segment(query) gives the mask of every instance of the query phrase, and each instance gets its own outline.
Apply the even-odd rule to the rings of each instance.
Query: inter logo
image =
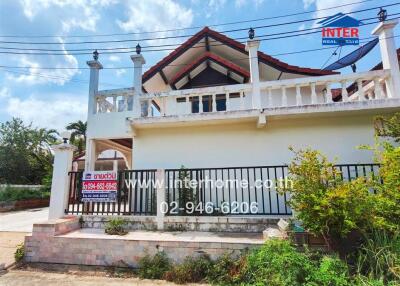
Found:
[[[362,23],[356,19],[342,13],[338,13],[317,23],[322,25],[322,45],[337,45],[341,46],[348,45],[359,45],[359,27]]]

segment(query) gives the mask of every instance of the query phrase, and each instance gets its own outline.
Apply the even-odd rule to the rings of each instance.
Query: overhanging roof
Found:
[[[205,54],[210,50],[209,39],[211,39],[215,42],[221,43],[220,47],[228,47],[238,52],[243,55],[248,55],[248,53],[245,49],[245,45],[220,33],[206,27],[190,38],[168,55],[159,62],[144,73],[143,78],[143,82],[144,84],[159,72],[161,76],[166,83],[168,82],[164,73],[163,69],[167,67],[190,49],[203,48]],[[269,66],[281,72],[300,75],[311,76],[315,76],[335,74],[335,72],[325,70],[301,67],[287,64],[271,56],[259,51],[258,54],[259,62]],[[204,44],[199,45],[204,39]],[[177,74],[176,72],[173,77]]]
[[[203,56],[194,61],[181,70],[170,82],[173,86],[174,85],[183,78],[188,75],[195,69],[204,63],[208,65],[210,62],[214,63],[230,72],[236,73],[237,75],[242,77],[243,81],[247,81],[251,77],[248,71],[235,64],[220,57],[210,52],[206,52]]]

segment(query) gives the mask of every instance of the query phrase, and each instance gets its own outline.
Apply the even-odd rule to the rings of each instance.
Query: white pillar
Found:
[[[145,60],[143,56],[141,54],[137,54],[135,55],[131,55],[131,60],[133,61],[134,65],[134,80],[133,84],[134,86],[133,105],[133,109],[135,117],[139,117],[141,116],[141,112],[140,97],[142,93],[142,67],[144,63],[145,65]],[[147,111],[147,106],[146,109]]]
[[[93,60],[91,61],[87,61],[87,64],[90,68],[90,76],[89,89],[88,110],[88,117],[96,113],[96,106],[95,97],[98,91],[99,77],[99,70],[103,68],[102,64],[97,60]]]
[[[261,108],[260,85],[259,73],[258,56],[258,50],[260,42],[260,41],[256,39],[252,39],[247,41],[246,46],[246,52],[247,50],[249,54],[250,74],[250,80],[252,84],[253,88],[252,95],[252,105],[253,109],[259,109]]]
[[[57,219],[63,217],[65,214],[65,210],[67,206],[69,191],[69,179],[68,172],[71,171],[72,165],[73,153],[76,149],[76,147],[67,143],[63,143],[58,145],[52,146],[54,153],[54,158],[53,171],[51,191],[49,213],[49,219]]]
[[[157,198],[157,209],[156,213],[157,213],[156,219],[157,223],[157,230],[163,230],[164,228],[164,221],[165,213],[162,212],[162,206],[163,202],[166,202],[166,196],[165,198],[166,193],[165,186],[166,182],[165,181],[165,170],[161,169],[160,169],[156,171],[155,179]]]
[[[96,152],[96,142],[94,139],[90,139],[88,138],[87,140],[85,156],[85,171],[94,171],[95,169],[95,163],[97,159]]]
[[[117,157],[117,152],[114,152],[113,168],[113,171],[116,172],[118,171],[118,160],[116,159]]]
[[[400,97],[400,73],[395,42],[394,35],[393,31],[395,26],[398,24],[398,20],[390,20],[379,23],[378,25],[372,32],[373,35],[379,36],[379,40],[381,55],[382,59],[383,69],[389,69],[391,73],[391,77],[386,83],[387,88],[388,92],[388,97]]]

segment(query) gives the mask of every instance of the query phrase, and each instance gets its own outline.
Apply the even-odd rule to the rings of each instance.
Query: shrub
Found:
[[[105,228],[105,233],[106,233],[110,235],[124,235],[128,233],[125,228],[127,221],[121,218],[112,218],[106,223]]]
[[[305,254],[300,252],[286,240],[281,240],[273,239],[267,241],[260,249],[254,250],[249,254],[245,268],[245,281],[250,284],[261,285],[281,286],[292,285],[304,285],[304,284],[312,266],[311,262]]]
[[[384,232],[374,231],[366,240],[358,252],[357,265],[357,269],[358,273],[367,277],[378,280],[382,280],[386,283],[390,281],[396,281],[400,283],[400,235],[391,236]]]
[[[374,121],[375,127],[375,131],[378,136],[385,137],[390,137],[396,142],[400,143],[400,113],[395,113],[392,117],[388,118],[381,116],[379,116],[375,117]]]
[[[139,260],[138,264],[139,268],[138,274],[140,278],[145,279],[159,279],[163,278],[166,272],[171,270],[172,265],[165,252],[159,252],[152,257],[148,255]]]
[[[315,234],[319,234],[323,236],[330,247],[334,249],[339,245],[340,239],[346,237],[350,232],[354,230],[358,231],[370,228],[374,217],[373,212],[373,195],[369,191],[371,182],[362,178],[349,182],[344,182],[341,178],[341,174],[327,158],[317,151],[307,149],[305,150],[295,151],[295,158],[289,166],[289,170],[290,174],[289,178],[292,182],[292,186],[289,191],[291,192],[291,199],[289,204],[296,213],[296,218],[300,220],[305,228]]]
[[[27,189],[21,189],[9,187],[7,187],[3,190],[0,190],[0,201],[8,202],[15,201],[27,200],[32,199],[36,199],[49,198],[50,196],[50,192],[45,191],[41,190]]]
[[[348,268],[347,264],[337,257],[335,256],[324,256],[321,260],[318,267],[312,268],[311,273],[307,279],[308,282],[305,284],[308,286],[345,286],[350,285],[350,281]]]
[[[244,280],[244,272],[245,266],[247,262],[247,254],[243,254],[238,258],[228,253],[221,256],[213,263],[213,267],[209,271],[207,277],[208,282],[212,284],[221,285],[233,285],[240,284],[240,282]]]
[[[183,263],[175,266],[169,271],[165,273],[164,277],[167,281],[171,281],[180,284],[202,282],[207,276],[209,271],[212,266],[212,262],[208,256],[201,256],[197,258],[190,257],[186,257]]]
[[[14,257],[16,262],[20,262],[24,258],[25,252],[24,244],[22,243],[18,245],[17,244],[16,252],[15,250]]]
[[[400,208],[398,207],[400,204],[400,147],[395,147],[387,143],[383,143],[383,151],[377,151],[378,160],[381,162],[381,167],[379,173],[380,177],[377,181],[375,187],[377,191],[376,198],[376,206],[377,216],[375,223],[376,228],[384,229],[393,233],[400,232]]]

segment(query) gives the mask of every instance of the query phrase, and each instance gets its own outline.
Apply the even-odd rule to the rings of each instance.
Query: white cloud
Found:
[[[69,122],[80,120],[86,120],[87,106],[86,97],[76,97],[76,95],[66,94],[62,95],[51,94],[44,100],[34,95],[32,95],[25,99],[21,99],[16,97],[8,97],[4,110],[11,116],[20,118],[27,123],[32,122],[34,126],[40,127],[53,128],[62,131]]]
[[[346,13],[352,12],[352,11],[356,10],[363,4],[357,4],[340,7],[339,6],[351,3],[355,3],[354,2],[353,0],[303,0],[304,9],[307,9],[311,7],[309,6],[315,5],[315,9],[320,11],[318,11],[314,13],[314,17],[325,17],[330,16],[339,12]],[[323,10],[321,12],[321,8],[322,9],[330,8],[332,7],[339,7],[335,9]]]
[[[125,74],[126,74],[127,70],[125,69],[116,69],[115,72],[118,77],[120,77]]]
[[[123,31],[128,32],[159,31],[175,29],[190,26],[193,21],[193,14],[192,10],[187,8],[172,0],[150,0],[146,1],[137,1],[129,2],[126,9],[128,18],[125,20],[117,19],[116,23]],[[151,34],[150,37],[161,37],[171,35],[177,33],[164,32],[163,33]],[[164,41],[151,41],[151,44],[159,44]],[[166,40],[170,43],[174,40]]]
[[[253,5],[257,7],[261,5],[264,1],[265,0],[235,0],[235,7],[237,8],[241,8],[248,4]]]
[[[121,61],[121,57],[116,55],[111,55],[108,57],[109,61],[114,62],[119,62]]]
[[[74,28],[79,28],[90,31],[95,31],[97,22],[100,21],[99,8],[103,8],[118,2],[118,0],[20,0],[21,5],[25,16],[32,21],[42,12],[49,13],[49,9],[55,8],[62,10],[60,22],[62,25],[63,32],[68,32]]]
[[[227,1],[225,0],[209,0],[207,4],[206,13],[206,18],[209,18],[222,9],[225,5]]]
[[[7,87],[4,87],[0,89],[0,100],[9,98],[11,96],[10,91]]]
[[[58,39],[60,43],[60,47],[63,51],[64,56],[49,56],[44,59],[42,58],[35,58],[32,56],[28,56],[24,55],[16,58],[17,65],[30,68],[16,72],[18,75],[8,73],[8,79],[20,83],[26,83],[32,85],[36,84],[53,83],[60,85],[63,85],[70,80],[79,72],[77,59],[72,55],[68,54],[62,41]],[[49,66],[58,68],[60,69],[50,69],[52,70],[40,69],[44,66]]]

